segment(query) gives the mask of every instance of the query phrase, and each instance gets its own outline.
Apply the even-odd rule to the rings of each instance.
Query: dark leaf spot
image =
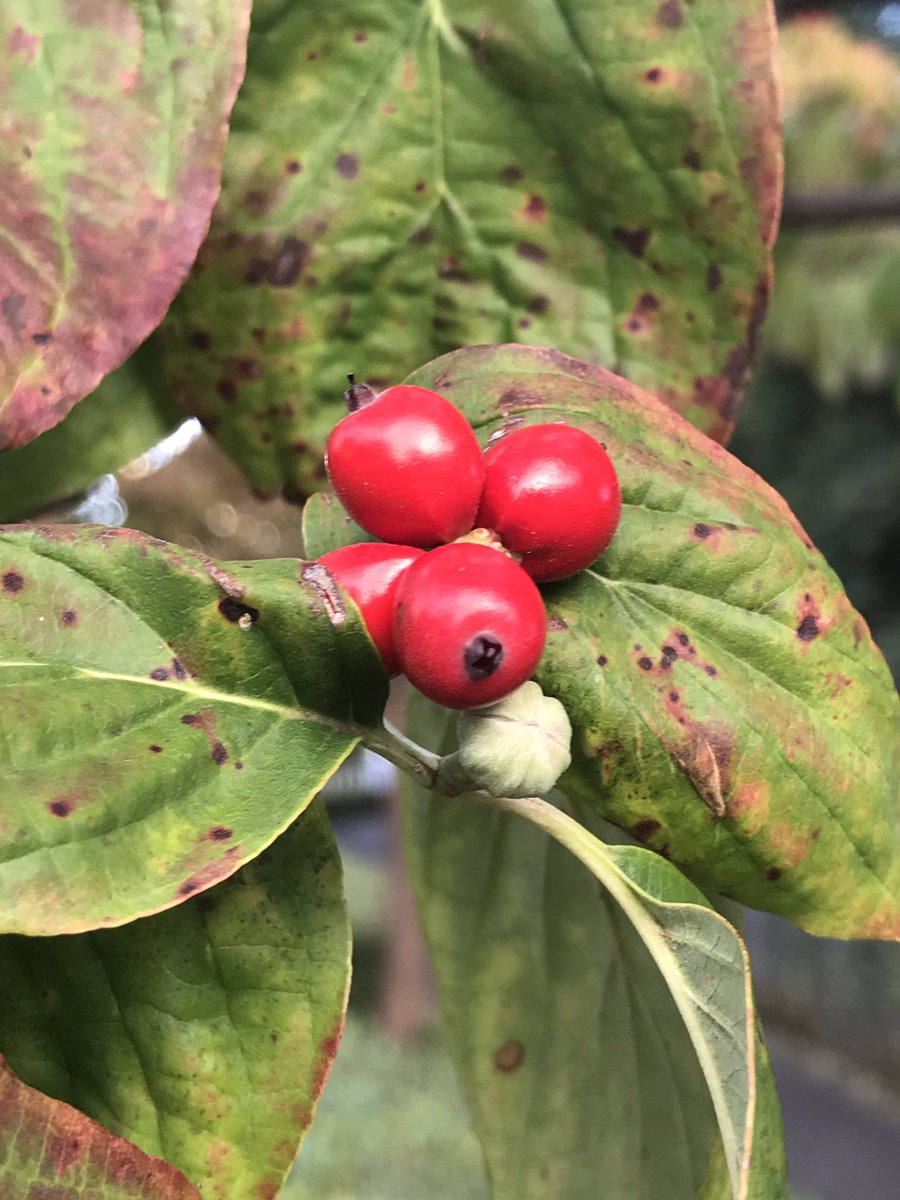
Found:
[[[183,725],[194,727],[198,727],[202,725],[202,720],[199,714],[184,714],[180,720]]]
[[[21,592],[25,586],[25,581],[23,576],[15,570],[8,570],[2,577],[2,584],[3,590],[13,594]]]
[[[704,668],[705,673],[709,676],[713,677],[717,675],[717,669],[711,664],[707,664]]]
[[[249,616],[250,620],[255,623],[259,619],[260,613],[257,608],[244,604],[230,596],[225,596],[218,603],[218,610],[225,619],[232,623],[238,623],[243,618]]]
[[[300,161],[296,159],[289,159],[285,165],[285,169],[288,174],[295,175],[301,172],[302,168],[302,165]]]
[[[68,627],[72,627],[76,625],[78,620],[77,613],[73,610],[65,610],[61,616],[61,621],[64,626]]]
[[[700,171],[702,164],[699,153],[694,149],[689,149],[682,157],[682,164],[686,167],[694,171]]]
[[[709,537],[712,531],[710,526],[704,523],[698,523],[693,526],[693,533],[694,537],[701,540]]]
[[[230,839],[233,835],[233,829],[221,825],[213,827],[208,831],[207,836],[208,840],[218,840],[222,841]]]
[[[643,292],[638,299],[638,307],[645,311],[654,311],[660,309],[660,302],[657,296],[650,292]]]
[[[641,669],[645,671],[651,670],[653,665],[652,660],[648,657],[644,656],[638,660],[638,664]]]
[[[657,23],[661,26],[665,28],[675,29],[681,27],[684,21],[684,16],[680,5],[679,0],[664,0],[657,12]]]
[[[215,741],[212,745],[211,754],[211,758],[213,762],[220,766],[224,764],[228,759],[228,753],[224,744],[219,741]]]
[[[678,703],[680,699],[680,694],[676,691],[670,691],[669,698],[672,703]]]
[[[256,285],[262,283],[265,279],[270,265],[266,259],[259,257],[254,257],[249,260],[244,275],[244,281],[249,285]]]
[[[803,617],[798,626],[796,631],[796,635],[801,641],[808,642],[812,640],[819,635],[820,631],[818,623],[815,614],[809,613]]]
[[[72,802],[68,799],[62,798],[48,804],[48,809],[54,816],[62,818],[67,817],[71,812],[73,808]]]
[[[672,646],[667,644],[662,647],[660,665],[664,669],[669,669],[672,663],[678,656],[676,649]]]
[[[169,679],[169,671],[165,668],[160,667],[153,669],[150,673],[150,678],[157,681],[164,681]]]
[[[504,184],[511,185],[521,181],[524,175],[522,169],[514,165],[509,165],[500,170],[500,179]]]
[[[625,248],[631,254],[637,258],[643,258],[651,232],[645,228],[630,230],[621,227],[614,227],[613,235]]]
[[[568,629],[568,626],[565,620],[561,617],[555,614],[554,614],[549,617],[548,624],[548,629],[552,632],[558,632]]]
[[[773,866],[767,869],[766,874],[767,878],[774,881],[780,878],[782,874],[781,869]]]
[[[421,226],[411,233],[408,240],[411,244],[424,245],[429,244],[433,239],[433,233],[427,226]]]
[[[528,196],[524,211],[525,215],[528,219],[540,222],[543,221],[546,215],[547,208],[545,200],[539,194],[533,193]]]
[[[237,392],[234,382],[228,379],[220,379],[216,385],[216,390],[220,397],[227,403],[233,402],[236,398]]]
[[[650,818],[646,818],[639,821],[629,830],[636,840],[643,842],[647,842],[661,827],[660,821]]]
[[[157,754],[163,752],[163,747],[157,744],[151,744],[148,748],[151,753]]]
[[[311,256],[311,249],[308,243],[293,236],[287,236],[282,241],[268,267],[266,278],[273,287],[285,287],[293,285],[298,279],[304,267]]]
[[[534,243],[529,241],[520,241],[516,248],[516,253],[522,258],[534,262],[541,262],[545,260],[547,256],[546,251],[542,248]]]
[[[722,282],[722,275],[720,267],[716,263],[712,263],[708,266],[707,273],[707,291],[714,292],[719,288]]]
[[[181,660],[176,657],[172,661],[172,670],[176,678],[183,681],[188,678],[188,672]]]
[[[528,312],[536,316],[541,316],[546,312],[549,306],[549,299],[544,295],[539,294],[533,297],[527,307]]]
[[[689,643],[689,638],[687,634],[683,632],[677,634],[677,639],[681,646],[686,647]]]
[[[236,770],[242,770],[244,766],[243,762],[241,760],[237,760],[234,765]]]
[[[191,344],[197,349],[201,351],[209,351],[211,344],[211,338],[208,332],[202,331],[197,331],[190,338]]]
[[[253,190],[246,193],[244,199],[244,203],[249,212],[255,216],[263,216],[269,209],[271,205],[270,198],[267,193],[257,190]]]
[[[662,73],[661,69],[658,67],[651,67],[644,74],[644,78],[648,83],[655,84],[660,80]]]
[[[359,161],[357,155],[350,153],[341,153],[335,161],[334,165],[337,173],[346,179],[354,179],[359,173]]]
[[[32,335],[32,341],[39,346],[45,345],[51,341],[52,341],[52,334],[49,332],[39,332]]]
[[[596,663],[602,667],[607,666],[608,660],[606,655],[602,654],[596,658]]]
[[[497,1070],[506,1074],[512,1073],[520,1068],[525,1058],[525,1047],[519,1040],[510,1039],[494,1053],[494,1064]]]

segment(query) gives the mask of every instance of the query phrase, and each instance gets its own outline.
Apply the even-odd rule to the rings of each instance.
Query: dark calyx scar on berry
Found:
[[[502,643],[490,633],[483,633],[477,635],[469,641],[464,652],[464,660],[467,672],[472,680],[479,680],[487,678],[496,672],[502,663],[504,652]]]

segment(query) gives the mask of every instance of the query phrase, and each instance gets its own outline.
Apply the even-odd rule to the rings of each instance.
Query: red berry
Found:
[[[393,641],[393,624],[396,594],[404,573],[410,565],[425,553],[419,548],[378,543],[362,543],[336,549],[325,554],[318,561],[328,569],[349,593],[359,608],[368,631],[378,650],[388,674],[393,677],[401,671]]]
[[[616,471],[603,446],[586,432],[563,423],[526,426],[507,434],[485,452],[486,480],[476,523],[495,531],[509,550],[521,557],[523,567],[535,580],[548,581],[563,579],[592,564],[610,543],[621,516],[621,495]]]
[[[394,632],[396,650],[404,673],[423,694],[448,708],[463,709],[493,703],[521,685],[534,672],[544,648],[548,622],[540,593],[528,575],[508,556],[484,545],[463,542],[439,547],[416,561],[403,576],[397,593]]]
[[[425,388],[408,385],[393,386],[375,397],[371,390],[355,385],[348,394],[359,407],[336,425],[328,440],[326,461],[333,488],[353,518],[370,533],[384,541],[427,547],[451,541],[472,529],[484,477],[484,459],[475,435],[462,414],[445,398]]]

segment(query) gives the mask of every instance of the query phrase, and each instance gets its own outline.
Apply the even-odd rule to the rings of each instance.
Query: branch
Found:
[[[900,185],[891,184],[848,188],[813,193],[787,192],[783,199],[782,228],[798,229],[839,226],[851,223],[874,221],[900,221]]]

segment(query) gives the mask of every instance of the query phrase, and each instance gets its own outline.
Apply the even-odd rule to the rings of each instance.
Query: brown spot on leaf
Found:
[[[61,623],[66,627],[72,628],[77,624],[78,618],[77,613],[73,610],[65,610],[61,615]]]
[[[216,741],[212,743],[211,752],[212,761],[219,766],[223,765],[228,759],[228,753],[226,748],[221,741]]]
[[[638,664],[641,669],[645,671],[650,671],[653,666],[652,660],[648,656],[643,656],[638,660]]]
[[[684,166],[693,171],[700,171],[702,166],[701,158],[698,152],[694,149],[689,149],[682,157],[681,161]]]
[[[420,226],[410,234],[408,241],[413,244],[422,245],[429,244],[433,239],[433,232],[426,226]]]
[[[294,175],[299,174],[302,170],[302,163],[296,159],[288,159],[285,164],[285,170],[287,174]]]
[[[631,230],[620,227],[615,227],[612,232],[617,241],[632,255],[637,258],[643,258],[650,235],[649,229],[643,228]]]
[[[360,168],[359,160],[356,154],[348,153],[342,153],[336,159],[334,165],[336,171],[342,178],[349,179],[353,179],[358,176]]]
[[[25,586],[25,578],[17,571],[13,570],[9,570],[4,573],[0,582],[4,591],[14,594],[21,592]]]
[[[536,193],[530,193],[527,199],[523,211],[524,216],[528,220],[540,223],[546,219],[547,207],[546,202],[543,197]]]
[[[536,316],[540,316],[547,312],[549,305],[549,300],[547,296],[539,294],[532,298],[527,307],[528,312]]]
[[[715,292],[721,286],[722,280],[722,273],[720,268],[715,262],[708,265],[707,273],[706,286],[708,291]]]
[[[190,338],[191,344],[197,349],[201,351],[208,351],[211,346],[211,338],[209,333],[205,331],[196,331]]]
[[[508,185],[514,184],[522,180],[524,176],[522,169],[514,165],[509,165],[500,170],[500,178],[502,182]]]
[[[608,661],[608,657],[603,654],[599,654],[596,660],[597,664],[603,667],[607,665]]]
[[[529,261],[537,263],[542,262],[546,259],[547,255],[546,251],[541,247],[530,241],[519,241],[515,252],[522,258]]]
[[[255,623],[259,619],[260,613],[259,609],[241,602],[230,596],[226,596],[219,601],[217,607],[221,615],[228,621],[236,624],[248,618],[251,623]]]
[[[152,669],[148,676],[153,680],[161,682],[169,679],[169,671],[165,668],[160,667]]]
[[[652,67],[645,71],[643,77],[645,81],[651,84],[655,84],[658,83],[662,75],[662,70],[658,67]]]
[[[704,540],[708,538],[712,532],[712,530],[710,526],[704,523],[696,523],[693,527],[692,534],[695,539]]]
[[[507,1074],[513,1073],[519,1069],[525,1060],[525,1047],[521,1042],[515,1039],[511,1039],[506,1042],[495,1052],[493,1061],[496,1069],[502,1073]]]
[[[151,744],[148,748],[149,752],[156,754],[163,753],[163,747],[157,744]]]
[[[679,0],[663,0],[657,11],[656,19],[659,26],[670,29],[680,28],[684,22],[684,15]]]
[[[633,837],[640,842],[645,843],[662,827],[659,821],[651,818],[644,818],[636,823],[630,830]]]
[[[71,798],[67,796],[63,796],[47,804],[48,809],[55,817],[62,818],[68,817],[73,810],[74,804]]]
[[[231,828],[219,825],[209,829],[205,837],[209,840],[220,841],[229,840],[233,835],[233,831]]]
[[[783,873],[780,868],[773,866],[766,869],[766,877],[770,880],[774,881],[779,879]]]
[[[311,257],[311,249],[310,245],[294,236],[290,235],[283,239],[276,251],[267,269],[266,278],[272,287],[288,287],[297,282],[304,267]]]
[[[42,346],[47,344],[52,341],[52,333],[46,331],[33,334],[32,336],[32,340],[35,345]]]
[[[797,627],[796,635],[801,641],[808,642],[819,636],[820,632],[817,617],[813,612],[808,612],[800,621]]]
[[[229,379],[220,379],[216,385],[216,390],[219,396],[227,403],[231,403],[236,399],[237,391],[235,383]]]
[[[551,632],[557,632],[567,630],[568,626],[565,620],[561,617],[553,613],[549,618],[548,623],[548,630]]]

